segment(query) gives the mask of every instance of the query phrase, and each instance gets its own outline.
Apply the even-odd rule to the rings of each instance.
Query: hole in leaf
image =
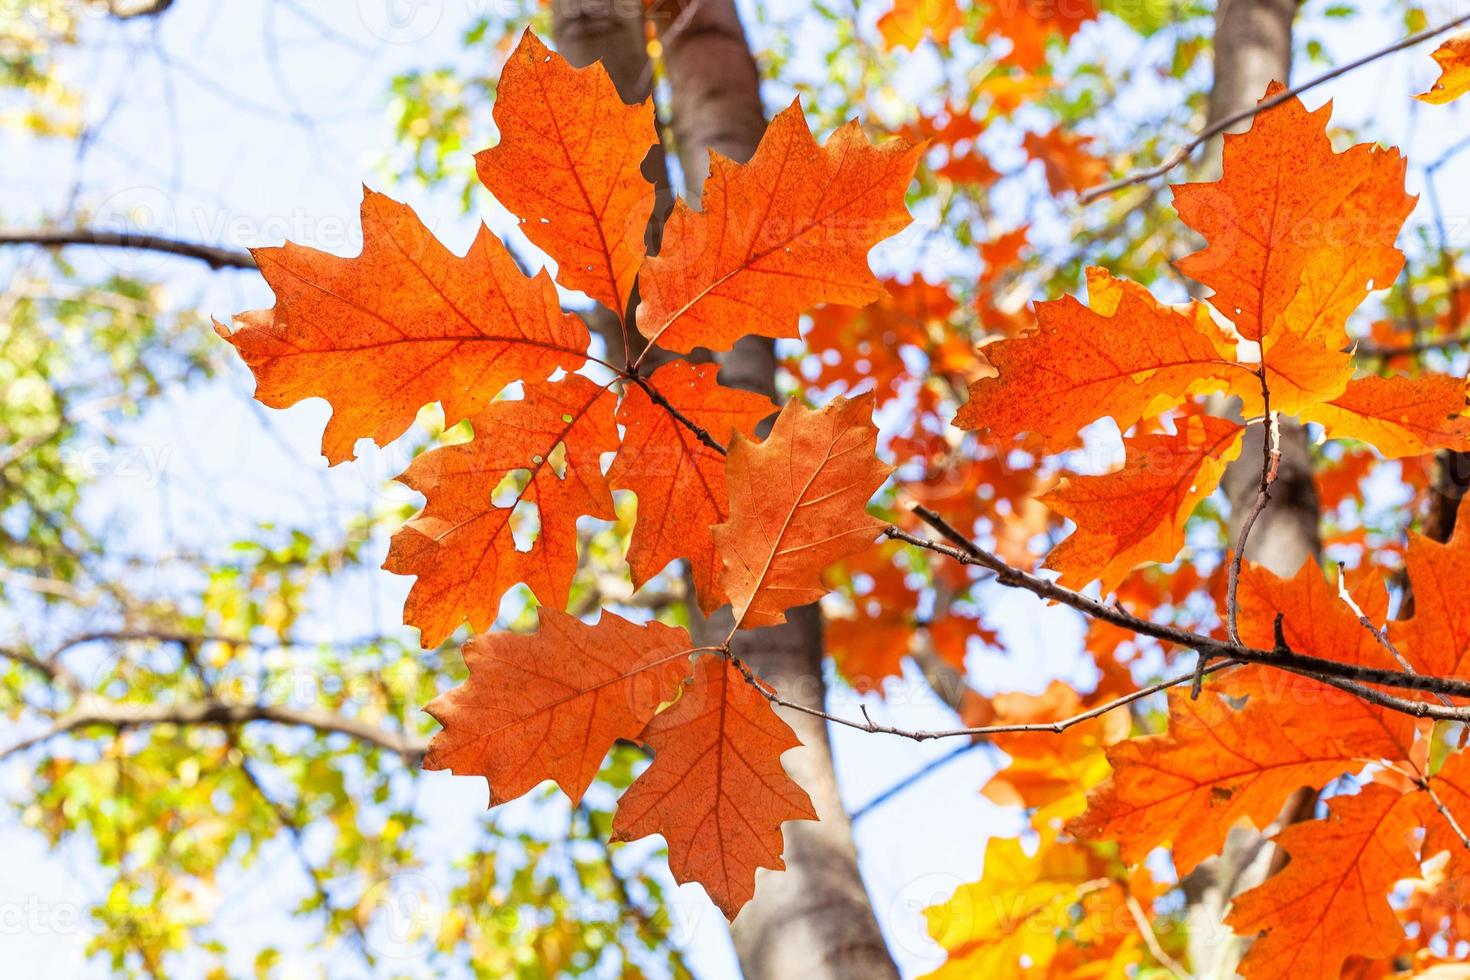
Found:
[[[529,552],[540,532],[539,509],[533,501],[522,499],[515,504],[510,520],[511,531],[517,552]]]
[[[491,491],[491,503],[495,506],[503,508],[515,507],[530,481],[532,472],[527,468],[518,468],[508,472]]]
[[[559,442],[553,449],[547,462],[558,479],[565,479],[567,468],[567,451],[565,442]]]

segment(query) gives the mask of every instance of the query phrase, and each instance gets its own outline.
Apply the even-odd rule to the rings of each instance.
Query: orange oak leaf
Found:
[[[1400,667],[1314,562],[1308,562],[1289,580],[1253,563],[1243,564],[1238,586],[1239,628],[1243,643],[1267,650],[1276,645],[1276,616],[1281,615],[1282,638],[1295,653],[1361,666],[1394,670]],[[1224,675],[1215,683],[1231,697],[1248,696],[1256,707],[1270,710],[1283,729],[1313,741],[1325,738],[1335,741],[1341,754],[1395,761],[1411,758],[1417,721],[1404,713],[1376,706],[1338,688],[1304,676],[1255,665],[1244,665]],[[1351,591],[1351,598],[1371,623],[1378,624],[1387,616],[1388,596],[1381,580],[1376,574]]]
[[[613,487],[633,491],[638,497],[638,513],[627,555],[635,587],[640,587],[678,557],[688,559],[700,607],[708,614],[729,600],[718,586],[720,564],[709,529],[729,517],[724,456],[705,444],[639,387],[629,386],[618,409],[617,420],[625,428],[622,446],[607,476]],[[777,408],[765,396],[719,386],[717,365],[675,361],[661,367],[648,382],[672,407],[723,445],[736,433],[754,439],[757,424]]]
[[[1450,874],[1463,879],[1470,874],[1470,849],[1466,848],[1455,828],[1463,829],[1470,820],[1470,752],[1462,749],[1448,756],[1429,782],[1435,793],[1456,823],[1453,827],[1446,815],[1437,812],[1432,801],[1425,807],[1426,834],[1422,856],[1427,859],[1445,851],[1449,852],[1448,870]],[[1459,915],[1470,914],[1470,906],[1462,906]]]
[[[423,768],[486,777],[492,806],[518,797],[550,778],[577,804],[615,740],[637,738],[660,705],[672,699],[689,673],[692,644],[686,631],[654,622],[639,626],[607,611],[595,626],[543,605],[537,633],[492,632],[472,638],[462,649],[469,676],[463,684],[435,698],[425,708],[444,728],[431,740]]]
[[[1049,731],[998,733],[991,740],[1011,761],[982,786],[982,795],[998,805],[1024,807],[1031,811],[1032,825],[1040,829],[1056,827],[1086,811],[1087,794],[1110,775],[1105,748],[1129,736],[1132,722],[1127,710],[1114,710],[1058,733]],[[991,700],[995,711],[994,724],[1007,725],[1056,721],[1079,714],[1090,707],[1074,689],[1060,681],[1051,682],[1041,696],[1016,693],[998,694]],[[1089,701],[1107,700],[1094,694]]]
[[[1052,973],[1050,966],[1066,944],[1077,941],[1074,910],[1084,897],[1102,889],[1112,908],[1127,900],[1121,886],[1110,878],[1108,863],[1088,844],[1045,836],[1032,854],[1019,839],[995,838],[986,845],[983,876],[979,881],[960,885],[947,900],[924,910],[929,934],[947,953],[947,961],[934,971],[923,975],[922,980],[955,980],[1032,976],[1075,976],[1068,972]],[[1091,967],[1097,965],[1095,948],[1088,957]],[[1100,973],[1104,976],[1125,976],[1127,971]]]
[[[1142,861],[1151,849],[1171,841],[1175,866],[1182,877],[1202,860],[1218,852],[1232,826],[1244,819],[1263,829],[1275,818],[1289,795],[1302,786],[1318,787],[1344,773],[1362,769],[1363,761],[1345,757],[1336,740],[1321,735],[1315,739],[1283,730],[1278,713],[1249,702],[1239,711],[1208,690],[1196,700],[1177,688],[1169,694],[1169,732],[1121,742],[1107,751],[1114,775],[1090,796],[1087,812],[1069,824],[1069,830],[1079,836],[1117,841],[1124,859],[1133,865]]]
[[[660,833],[668,843],[670,870],[678,882],[699,881],[728,919],[733,919],[754,893],[756,868],[784,869],[781,824],[786,820],[818,819],[807,793],[785,773],[780,755],[800,744],[794,733],[727,658],[706,654],[695,661],[693,677],[674,704],[651,720],[639,739],[654,752],[654,760],[621,797],[613,823],[613,841],[628,841]]]
[[[479,178],[505,207],[521,219],[520,229],[558,264],[557,280],[570,289],[579,290],[620,314],[624,310],[644,255],[644,231],[654,203],[654,188],[640,171],[642,161],[657,140],[651,98],[638,105],[624,105],[601,62],[576,70],[527,29],[503,69],[492,113],[502,138],[497,145],[475,155]]]
[[[1419,793],[1405,795],[1380,784],[1369,784],[1358,795],[1333,797],[1327,818],[1290,825],[1274,839],[1292,858],[1283,871],[1235,899],[1227,923],[1242,936],[1259,934],[1240,966],[1243,974],[1255,980],[1337,980],[1348,956],[1379,957],[1392,953],[1402,938],[1403,928],[1387,899],[1396,881],[1417,876],[1420,868],[1407,838],[1418,822]]]
[[[466,619],[476,633],[487,629],[495,620],[504,591],[525,582],[545,606],[565,607],[577,562],[577,518],[585,516],[614,520],[612,495],[600,466],[600,454],[618,449],[611,388],[576,374],[557,380],[526,385],[523,399],[496,401],[472,419],[476,436],[471,442],[431,450],[418,456],[398,480],[427,497],[423,510],[394,535],[384,569],[400,574],[418,576],[405,604],[405,622],[420,629],[424,648],[436,646]],[[535,505],[540,531],[529,551],[517,549],[512,518],[521,503]],[[491,497],[504,480],[519,471],[530,474],[520,489],[504,504]]]
[[[911,281],[885,280],[886,294],[870,305],[857,309],[829,306],[814,311],[805,339],[807,352],[795,365],[816,386],[841,383],[853,390],[871,379],[881,399],[890,398],[899,380],[908,376],[910,370],[902,355],[906,347],[929,351],[932,338],[949,339],[955,332],[948,322],[958,307],[946,286],[931,284],[918,275]],[[969,345],[954,345],[962,350]]]
[[[927,140],[941,160],[932,168],[935,175],[961,184],[990,185],[1002,176],[991,164],[979,147],[978,140],[987,125],[972,115],[968,106],[947,102],[939,115],[922,115],[914,122],[905,126],[900,133],[913,141]]]
[[[1036,305],[1038,330],[1015,338],[1000,340],[981,349],[998,374],[972,383],[969,400],[956,414],[954,425],[987,433],[993,441],[1004,444],[1029,431],[1048,453],[1063,450],[1075,440],[1078,430],[1104,416],[1111,416],[1123,431],[1146,416],[1174,407],[1192,394],[1215,390],[1247,389],[1259,383],[1249,369],[1235,362],[1233,343],[1216,327],[1199,304],[1180,310],[1159,304],[1143,286],[1111,277],[1102,269],[1087,270],[1091,309],[1070,296]]]
[[[938,44],[947,44],[955,32],[964,28],[966,15],[953,0],[894,0],[893,7],[878,18],[877,27],[885,49],[916,49],[928,35]]]
[[[1441,449],[1470,450],[1470,418],[1466,417],[1466,379],[1433,374],[1413,378],[1402,376],[1370,376],[1351,381],[1342,395],[1329,402],[1308,406],[1300,413],[1304,419],[1322,424],[1330,438],[1361,440],[1370,444],[1390,458],[1424,455]]]
[[[866,513],[866,503],[892,470],[875,457],[877,430],[871,420],[874,400],[871,394],[851,399],[839,397],[820,410],[810,410],[794,401],[784,406],[765,442],[755,443],[737,434],[730,446],[727,467],[731,519],[711,529],[723,566],[720,583],[733,602],[736,628],[752,628],[785,622],[785,609],[817,600],[827,592],[820,576],[827,566],[872,544],[885,524]]]
[[[1458,98],[1470,90],[1470,33],[1462,33],[1445,41],[1431,54],[1440,69],[1440,76],[1428,91],[1414,96],[1419,100],[1433,104],[1445,104]]]
[[[893,563],[896,549],[881,546],[864,550],[831,570],[826,578],[850,597],[854,610],[852,616],[835,616],[825,621],[824,638],[826,648],[844,679],[859,693],[873,692],[883,696],[885,680],[902,675],[902,661],[908,656],[916,632],[915,611],[920,596],[908,583],[906,570]]]
[[[649,341],[679,352],[699,346],[726,351],[744,334],[796,338],[799,315],[819,303],[866,304],[882,296],[882,287],[867,265],[867,253],[876,243],[904,229],[912,221],[903,199],[924,146],[895,138],[875,147],[855,121],[839,128],[822,147],[815,142],[797,101],[773,119],[749,163],[741,165],[713,153],[699,212],[680,200],[669,217],[659,255],[646,260],[639,281],[638,328]]]
[[[1060,572],[1060,584],[1077,589],[1098,578],[1106,595],[1139,563],[1171,561],[1183,547],[1186,523],[1197,505],[1217,488],[1226,465],[1239,454],[1241,425],[1212,416],[1192,415],[1180,420],[1177,434],[1144,434],[1124,440],[1125,460],[1122,469],[1100,476],[1071,476],[1041,498],[1046,505],[1075,521],[1077,530],[1053,549],[1045,565]]]
[[[1024,224],[979,245],[979,250],[983,266],[979,282],[986,283],[994,282],[1013,267],[1019,264],[1021,251],[1027,247],[1030,228],[1029,224]]]
[[[1046,46],[1054,35],[1068,40],[1080,29],[1083,23],[1097,18],[1097,10],[1091,0],[1070,0],[1066,3],[1049,0],[993,0],[988,6],[986,17],[980,28],[981,36],[1003,35],[1012,41],[1012,49],[1002,60],[1030,71],[1041,67],[1046,61]]]
[[[1181,271],[1213,290],[1210,301],[1247,340],[1261,342],[1261,360],[1280,376],[1271,378],[1273,408],[1293,413],[1303,401],[1328,399],[1341,393],[1351,373],[1345,322],[1371,289],[1389,287],[1403,265],[1403,256],[1393,242],[1416,199],[1404,193],[1405,161],[1400,152],[1362,143],[1338,154],[1326,133],[1331,104],[1310,112],[1294,97],[1255,116],[1249,131],[1225,136],[1222,177],[1216,182],[1175,185],[1173,202],[1182,220],[1206,238],[1207,247],[1177,262]],[[1271,83],[1266,98],[1284,90],[1278,83]]]
[[[365,436],[382,446],[404,433],[422,406],[439,401],[451,426],[479,409],[511,382],[543,380],[559,368],[572,372],[583,364],[589,336],[581,320],[562,311],[551,279],[544,272],[527,279],[501,243],[482,226],[467,255],[459,258],[437,241],[409,207],[365,188],[362,209],[363,252],[356,258],[343,258],[292,243],[252,251],[277,300],[274,308],[238,314],[234,332],[216,321],[216,331],[232,344],[257,377],[256,398],[270,407],[283,408],[309,397],[324,397],[334,408],[323,435],[322,451],[331,464],[354,458],[354,443]]]
[[[1440,543],[1415,532],[1409,531],[1406,567],[1414,598],[1413,616],[1389,623],[1390,637],[1417,671],[1443,677],[1464,677],[1470,662],[1470,522],[1457,521],[1451,541]]]
[[[824,642],[840,673],[858,694],[884,693],[883,682],[888,678],[902,676],[902,660],[908,656],[915,632],[913,617],[908,609],[881,607],[872,612],[862,608],[855,617],[834,617],[824,622]]]
[[[1042,135],[1027,132],[1022,143],[1029,157],[1042,162],[1049,189],[1054,196],[1068,191],[1079,192],[1100,183],[1107,171],[1107,162],[1085,150],[1093,138],[1065,132],[1059,128]]]

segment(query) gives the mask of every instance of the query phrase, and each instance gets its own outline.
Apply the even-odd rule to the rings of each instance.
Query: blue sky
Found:
[[[80,163],[70,143],[8,145],[0,220],[20,225],[63,212],[75,188],[79,217],[103,227],[132,221],[164,234],[237,246],[275,244],[285,238],[348,255],[357,252],[357,209],[363,180],[409,201],[442,241],[461,252],[474,232],[454,196],[387,186],[378,165],[393,145],[386,93],[391,75],[409,68],[466,63],[459,35],[478,14],[514,12],[493,1],[369,0],[306,7],[287,2],[204,3],[180,0],[154,30],[143,24],[122,32],[92,22],[84,36],[100,40],[67,61],[67,71],[87,88],[92,122],[107,121]],[[122,428],[147,465],[148,480],[116,473],[105,479],[96,518],[121,522],[132,546],[159,550],[179,541],[225,544],[265,520],[321,526],[331,515],[409,498],[385,482],[406,462],[403,449],[367,450],[358,462],[327,470],[316,449],[327,411],[320,401],[268,413],[249,403],[249,372],[234,362],[218,381],[193,390],[168,392],[145,418]],[[1017,833],[1022,821],[976,793],[995,766],[992,752],[969,752],[864,817],[856,826],[863,873],[893,951],[909,975],[938,964],[918,912],[978,875],[987,837]],[[0,823],[0,848],[9,858],[0,889],[0,949],[20,974],[70,976],[103,972],[83,960],[86,928],[66,925],[67,911],[99,895],[100,876],[79,847],[48,853],[39,838],[7,819]],[[1406,94],[1424,89],[1434,75],[1426,46],[1388,59],[1309,95],[1311,106],[1336,95],[1343,116],[1388,143],[1407,144],[1412,159],[1429,160],[1465,132],[1462,111],[1427,107],[1408,115]],[[993,595],[986,622],[1001,629],[1011,654],[972,656],[971,676],[983,690],[1040,690],[1051,677],[1085,677],[1074,657],[1082,634],[1076,619],[1022,594]],[[150,256],[76,254],[87,269],[154,270],[176,304],[219,316],[272,303],[260,277]],[[956,746],[877,737],[838,728],[832,737],[844,796],[851,810]],[[309,628],[326,641],[397,628],[407,579],[374,572],[354,599],[315,613]],[[281,889],[300,889],[286,873],[241,875],[226,913],[230,929],[264,930],[309,950],[313,928],[282,913]],[[435,820],[425,838],[444,842],[444,858],[473,826],[486,799],[483,782],[434,773],[421,782]],[[688,923],[687,953],[700,976],[731,977],[735,970],[723,923],[696,885],[678,891],[675,921]],[[952,719],[921,682],[891,689],[887,703],[863,698],[874,718],[913,727],[946,726]],[[1380,14],[1325,32],[1331,51],[1346,59],[1400,34],[1392,17]],[[1104,47],[1122,33],[1105,25],[1087,28],[1077,41],[1079,58]],[[1445,172],[1453,238],[1463,245],[1465,201]],[[0,770],[0,786],[10,799],[25,793],[26,766],[14,761]],[[483,191],[476,198],[479,216],[503,233],[513,225]],[[38,933],[8,924],[17,907],[32,910],[46,926]],[[839,689],[831,710],[856,716],[859,699]],[[904,256],[879,252],[874,262],[897,267]],[[0,612],[0,631],[20,627]],[[1410,191],[1419,189],[1421,175],[1411,170]],[[1422,206],[1410,223],[1428,220]]]

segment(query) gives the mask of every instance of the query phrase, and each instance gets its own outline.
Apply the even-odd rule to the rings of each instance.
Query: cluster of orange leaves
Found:
[[[911,592],[864,506],[891,471],[877,460],[872,398],[835,398],[821,410],[788,403],[762,440],[755,433],[776,406],[719,384],[714,366],[675,361],[650,374],[591,358],[585,325],[562,309],[550,274],[525,275],[506,247],[483,227],[464,257],[441,246],[408,207],[366,191],[361,255],[345,259],[293,244],[255,251],[277,304],[217,327],[255,373],[259,400],[276,408],[320,396],[334,408],[322,445],[330,463],[351,459],[360,437],[383,445],[403,434],[426,404],[441,403],[447,424],[470,421],[474,439],[422,453],[400,479],[426,496],[423,510],[395,535],[385,568],[417,578],[404,613],[431,647],[468,622],[467,681],[428,706],[441,724],[425,766],[485,777],[495,804],[549,779],[578,801],[617,739],[639,741],[654,759],[619,801],[614,837],[665,836],[675,878],[700,881],[730,917],[752,896],[757,867],[781,868],[781,822],[816,815],[779,760],[797,740],[729,646],[697,647],[684,629],[605,614],[593,625],[566,614],[582,516],[613,521],[612,491],[630,490],[639,500],[628,556],[635,586],[686,560],[703,610],[732,605],[734,630],[780,624],[789,608],[824,596],[833,564],[870,576],[871,617]],[[1211,290],[1225,329],[1202,303],[1179,309],[1094,269],[1088,307],[1069,297],[1038,306],[1038,330],[991,344],[983,377],[945,329],[953,300],[921,280],[884,289],[865,264],[868,248],[909,223],[902,199],[923,146],[902,139],[875,146],[851,123],[819,147],[795,104],[776,118],[748,165],[714,157],[701,211],[677,203],[657,257],[643,254],[654,194],[639,167],[656,138],[651,102],[624,106],[600,66],[575,71],[527,32],[506,66],[495,108],[501,143],[477,157],[481,179],[557,266],[556,282],[604,304],[651,343],[672,351],[727,350],[744,334],[794,338],[801,315],[824,303],[869,309],[818,312],[808,339],[815,349],[857,346],[866,363],[824,363],[820,382],[878,381],[882,399],[904,383],[896,349],[919,348],[935,372],[971,375],[970,398],[955,421],[1003,450],[1063,453],[1089,423],[1110,416],[1128,435],[1121,470],[1067,479],[1041,499],[1078,528],[1048,559],[1066,583],[1116,589],[1135,566],[1176,557],[1187,519],[1238,450],[1242,426],[1201,413],[1197,397],[1218,392],[1240,397],[1247,417],[1288,412],[1398,458],[1467,445],[1464,381],[1436,376],[1355,376],[1346,321],[1371,289],[1392,282],[1403,260],[1392,241],[1410,208],[1400,156],[1365,146],[1333,153],[1326,116],[1290,100],[1227,141],[1221,181],[1175,188],[1178,212],[1209,244],[1180,267]],[[1470,771],[1459,754],[1432,768],[1427,727],[1313,681],[1242,666],[1198,698],[1171,697],[1169,734],[1129,740],[1126,711],[1053,735],[996,738],[1017,760],[985,789],[990,798],[1032,808],[1043,831],[1040,854],[993,845],[982,890],[1006,882],[1025,899],[955,934],[946,920],[931,923],[952,954],[950,967],[1136,956],[1137,930],[1016,930],[1015,917],[1052,916],[1060,903],[1152,903],[1159,886],[1135,867],[1153,847],[1171,843],[1182,873],[1216,850],[1237,821],[1266,825],[1292,790],[1357,774],[1367,786],[1329,801],[1327,816],[1278,835],[1293,864],[1236,903],[1236,929],[1264,933],[1245,964],[1252,976],[1336,976],[1347,956],[1384,957],[1404,941],[1386,892],[1451,842],[1445,810],[1470,825]],[[1249,568],[1241,585],[1245,641],[1270,646],[1278,611],[1295,651],[1392,668],[1387,652],[1312,568],[1288,582]],[[1444,546],[1416,539],[1407,556],[1418,612],[1391,632],[1416,670],[1453,675],[1470,652],[1470,605],[1457,598],[1470,569],[1470,531]],[[1060,718],[1082,707],[1080,695],[1060,685],[1039,699],[1001,698],[990,708],[1000,720]],[[505,592],[521,584],[542,604],[536,634],[491,633]],[[972,627],[925,623],[943,657],[959,665]],[[1000,463],[945,489],[963,514],[978,480],[1005,480]],[[1356,599],[1370,619],[1387,614],[1381,583],[1362,582]],[[538,516],[531,548],[516,547],[516,512],[526,503]],[[1125,669],[1112,662],[1093,699],[1132,689]],[[894,673],[893,645],[870,651],[878,678]],[[1119,841],[1120,856],[1104,857],[1085,837]],[[923,433],[906,450],[921,459]]]
[[[1470,859],[1459,832],[1470,824],[1470,756],[1442,748],[1431,723],[1362,700],[1321,681],[1243,665],[1210,679],[1198,700],[1177,689],[1169,695],[1167,733],[1134,738],[1124,708],[1029,745],[1003,745],[1015,758],[984,790],[993,800],[1028,806],[1041,843],[1032,857],[1009,845],[987,856],[985,878],[930,911],[930,930],[951,956],[937,975],[1001,974],[1025,961],[1036,975],[1071,976],[1076,960],[1137,962],[1141,920],[1088,913],[1089,907],[1146,909],[1161,890],[1143,866],[1153,849],[1168,846],[1180,877],[1220,850],[1236,824],[1268,829],[1295,791],[1350,784],[1358,791],[1327,794],[1324,816],[1283,828],[1273,839],[1291,858],[1285,870],[1236,898],[1227,923],[1239,934],[1256,938],[1240,968],[1247,977],[1339,977],[1350,961],[1357,976],[1392,974],[1396,954],[1422,968],[1438,961],[1429,940],[1454,944],[1468,937],[1455,906]],[[1069,297],[1037,306],[1038,329],[983,348],[996,373],[975,382],[955,424],[980,431],[996,445],[1058,454],[1076,446],[1080,429],[1109,416],[1125,434],[1123,466],[1103,475],[1069,477],[1042,499],[1077,525],[1046,560],[1074,588],[1096,581],[1123,599],[1139,598],[1141,564],[1172,561],[1183,547],[1185,523],[1240,450],[1241,424],[1204,414],[1197,397],[1221,391],[1240,398],[1248,419],[1279,411],[1319,423],[1328,437],[1365,442],[1390,459],[1470,447],[1465,380],[1444,375],[1356,374],[1346,320],[1372,289],[1390,285],[1403,264],[1393,240],[1414,202],[1403,192],[1404,164],[1399,154],[1364,144],[1336,154],[1325,131],[1330,108],[1309,112],[1295,99],[1258,115],[1248,133],[1226,137],[1221,180],[1175,187],[1177,212],[1207,243],[1179,267],[1213,291],[1210,303],[1227,328],[1201,303],[1167,307],[1133,284],[1090,270],[1088,307]],[[1388,618],[1388,593],[1377,573],[1363,573],[1346,600],[1311,563],[1288,581],[1246,563],[1238,592],[1242,642],[1271,649],[1281,637],[1295,653],[1390,670],[1462,677],[1470,651],[1470,533],[1463,524],[1448,545],[1411,535],[1406,563],[1415,614],[1388,624],[1385,643],[1370,627]],[[1103,679],[1087,702],[1101,704],[1134,688],[1115,660],[1098,657]],[[1039,700],[1041,721],[1076,715],[1085,702],[1065,687]],[[1419,901],[1395,908],[1389,894],[1404,879],[1423,879]],[[1125,637],[1103,625],[1095,647],[1114,651]],[[1368,465],[1354,452],[1345,480]],[[1160,413],[1174,416],[1172,433],[1158,429]],[[1082,908],[1081,926],[1063,911]]]
[[[525,275],[505,246],[484,227],[462,258],[438,243],[409,208],[368,190],[362,206],[363,252],[347,259],[293,244],[254,252],[277,304],[216,327],[256,374],[258,399],[274,408],[321,396],[333,409],[321,443],[329,463],[350,459],[360,437],[383,445],[404,433],[424,405],[440,402],[448,425],[470,420],[473,439],[421,453],[399,479],[425,496],[425,506],[393,537],[385,568],[417,577],[404,611],[427,647],[439,645],[466,621],[477,635],[463,649],[469,679],[427,706],[442,726],[424,765],[487,778],[492,804],[515,798],[548,778],[579,801],[615,740],[635,740],[653,752],[653,762],[622,796],[612,830],[616,840],[663,834],[677,879],[698,880],[731,918],[752,895],[757,867],[782,868],[782,821],[817,817],[805,792],[786,775],[779,758],[797,739],[772,708],[761,683],[722,646],[698,647],[681,627],[633,623],[608,611],[592,626],[564,612],[578,561],[578,519],[615,519],[612,490],[629,490],[639,501],[627,559],[638,587],[678,560],[687,561],[702,609],[733,605],[734,631],[783,623],[786,609],[821,598],[826,567],[871,545],[882,527],[864,508],[891,471],[877,459],[872,397],[834,400],[820,410],[789,402],[762,441],[755,432],[776,409],[765,397],[719,385],[716,365],[674,361],[649,374],[591,358],[584,322],[562,309],[550,274]],[[923,147],[900,139],[875,146],[851,123],[818,146],[795,103],[773,121],[748,165],[713,156],[700,212],[680,201],[666,221],[660,255],[643,254],[655,194],[639,167],[656,140],[652,102],[625,106],[601,65],[577,71],[527,31],[504,69],[494,110],[501,142],[477,156],[478,175],[531,240],[557,263],[556,282],[600,302],[662,349],[727,351],[740,336],[797,337],[800,314],[819,304],[863,305],[884,294],[865,261],[870,247],[910,223],[903,199]],[[541,606],[535,635],[490,631],[508,589],[527,586]],[[528,550],[516,544],[519,505],[535,505],[535,535]],[[636,320],[627,312],[637,282]]]
[[[989,0],[975,32],[980,38],[1002,37],[1011,42],[1004,61],[1029,71],[1039,67],[1045,62],[1047,45],[1053,37],[1068,39],[1078,31],[1082,24],[1097,19],[1097,10],[1091,0]],[[928,36],[939,44],[948,44],[956,34],[962,32],[969,20],[966,7],[951,0],[894,0],[893,6],[879,18],[877,27],[886,48],[915,48]]]

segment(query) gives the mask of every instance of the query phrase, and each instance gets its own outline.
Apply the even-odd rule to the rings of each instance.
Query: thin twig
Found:
[[[1348,606],[1365,630],[1369,632],[1383,649],[1387,651],[1406,673],[1416,673],[1413,667],[1388,636],[1385,627],[1381,629],[1375,626],[1362,610],[1347,588],[1344,573],[1344,564],[1338,561],[1338,597]],[[1447,707],[1452,706],[1450,699],[1441,692],[1437,697]]]
[[[850,819],[855,822],[909,788],[954,760],[978,749],[991,749],[994,745],[986,740],[976,739],[955,749],[944,755],[930,761],[916,770],[903,777],[859,806],[850,813]]]
[[[1229,569],[1227,591],[1227,628],[1231,642],[1237,645],[1241,644],[1238,628],[1238,584],[1249,536],[1254,526],[1271,499],[1271,489],[1278,475],[1281,458],[1279,417],[1269,408],[1269,392],[1265,379],[1264,365],[1261,370],[1262,386],[1268,429],[1263,444],[1262,470],[1255,502],[1242,523]]]
[[[1418,782],[1420,787],[1426,792],[1437,809],[1466,849],[1470,849],[1470,839],[1453,814],[1436,792],[1428,778],[1419,778]]]
[[[1064,719],[1047,722],[1004,724],[941,730],[914,730],[876,723],[869,718],[863,721],[846,718],[784,698],[770,684],[754,674],[750,667],[732,654],[729,660],[750,684],[773,704],[795,710],[830,722],[873,734],[886,734],[920,741],[956,737],[975,737],[1019,733],[1048,733],[1059,734],[1074,726],[1190,680],[1194,672],[1181,674],[1121,696]],[[1226,661],[1213,665],[1210,672],[1236,666],[1235,662]]]
[[[711,436],[709,432],[687,417],[668,401],[666,397],[654,388],[648,380],[631,368],[622,375],[632,381],[647,394],[651,401],[663,408],[676,421],[692,432],[701,443],[723,456],[728,454],[726,448]]]
[[[1261,101],[1255,105],[1226,117],[1207,127],[1192,139],[1177,149],[1159,165],[1145,169],[1088,190],[1079,195],[1078,202],[1083,205],[1127,187],[1146,182],[1167,173],[1186,161],[1194,151],[1214,137],[1240,123],[1320,85],[1379,59],[1435,37],[1470,21],[1470,14],[1466,14],[1402,39]]]
[[[1161,946],[1154,930],[1138,900],[1131,894],[1126,894],[1125,903],[1141,937],[1149,951],[1164,969],[1180,980],[1188,980],[1190,974],[1171,956]],[[1126,883],[1119,883],[1126,890]]]

